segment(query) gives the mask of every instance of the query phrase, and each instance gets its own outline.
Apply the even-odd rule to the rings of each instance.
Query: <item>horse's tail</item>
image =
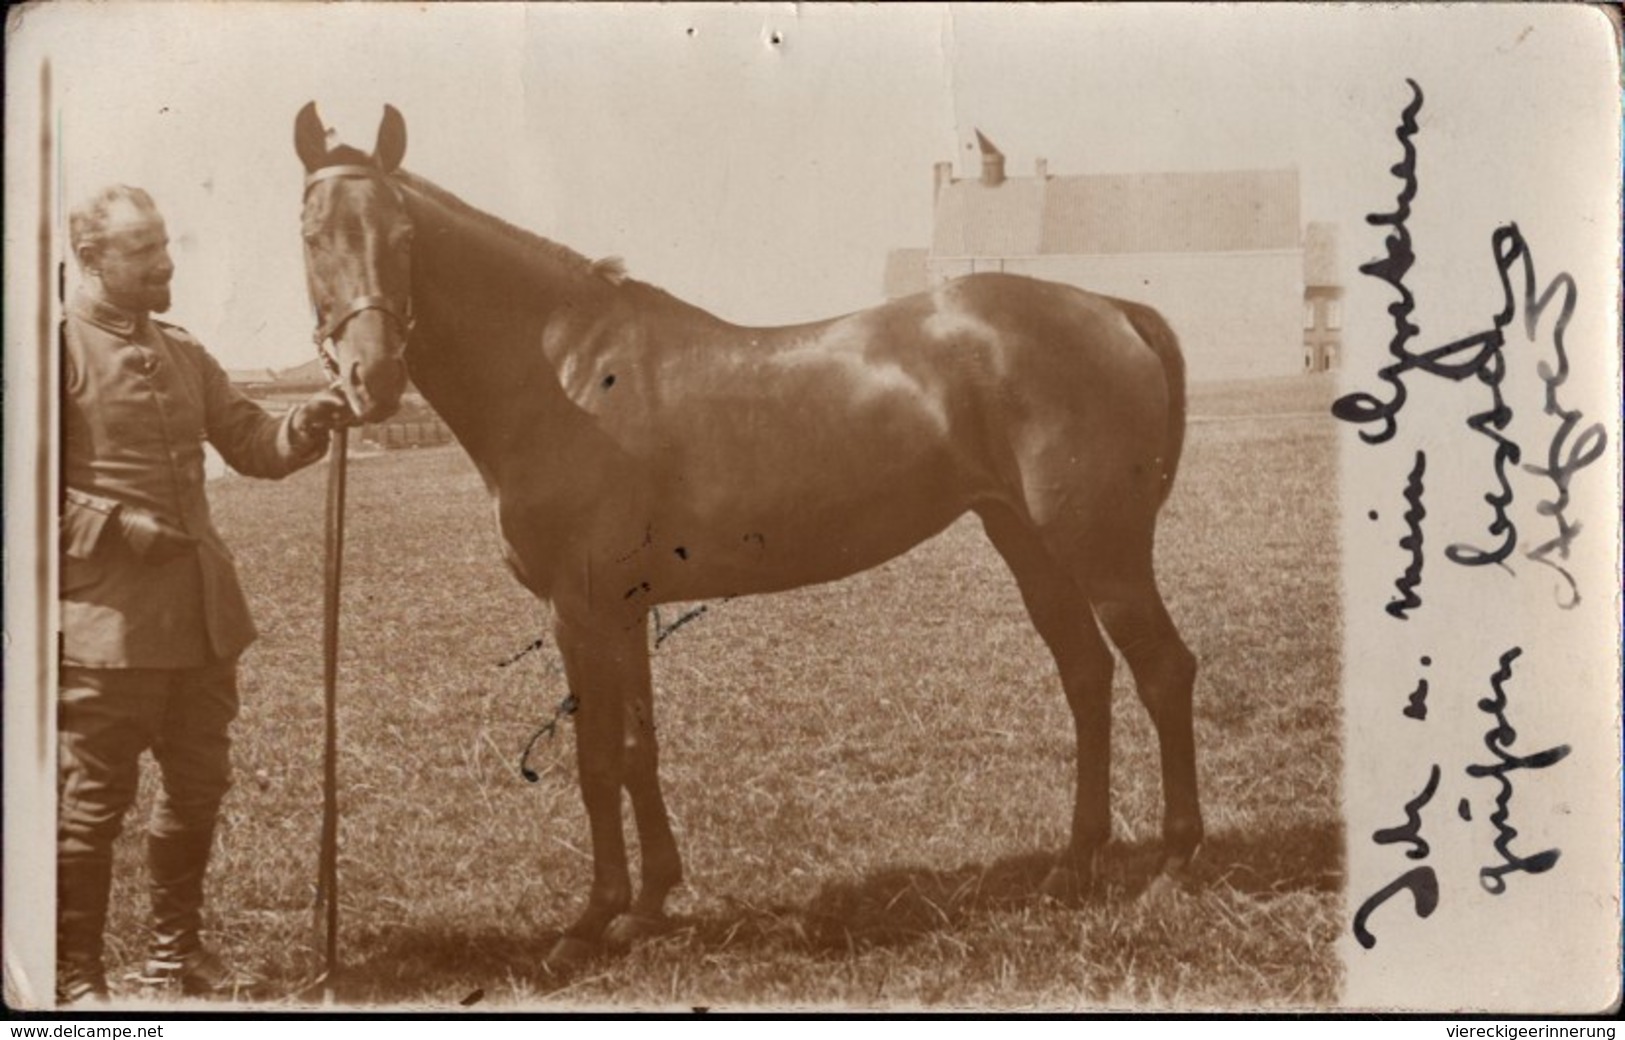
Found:
[[[1167,439],[1163,456],[1163,483],[1161,500],[1165,502],[1171,491],[1182,453],[1186,423],[1186,407],[1185,364],[1177,337],[1162,315],[1151,307],[1131,301],[1116,300],[1135,331],[1157,356],[1163,368],[1167,387],[1169,405]]]

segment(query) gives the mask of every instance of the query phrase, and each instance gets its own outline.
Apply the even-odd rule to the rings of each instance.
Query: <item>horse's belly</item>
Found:
[[[651,581],[650,597],[655,602],[690,600],[773,592],[838,580],[867,570],[905,552],[943,530],[963,511],[947,508],[925,509],[916,504],[906,511],[875,513],[822,524],[764,519],[724,527],[707,537],[685,539],[682,557],[677,563],[663,560],[664,580]]]
[[[839,485],[791,470],[722,496],[714,485],[706,495],[683,494],[680,481],[640,503],[626,502],[601,511],[593,528],[597,533],[577,566],[565,566],[560,575],[567,582],[591,573],[593,599],[601,608],[646,607],[661,603],[773,592],[835,580],[872,568],[937,534],[966,510],[966,499],[952,491],[952,482],[937,474],[894,474],[890,483],[854,479]]]

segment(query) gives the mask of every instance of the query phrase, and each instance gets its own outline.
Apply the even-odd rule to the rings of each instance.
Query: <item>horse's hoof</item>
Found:
[[[625,913],[615,918],[606,929],[605,942],[611,946],[620,947],[630,946],[638,941],[658,936],[668,931],[671,926],[669,919],[662,915],[656,915],[636,913]]]
[[[543,967],[549,972],[555,974],[567,973],[581,966],[591,959],[597,950],[596,945],[580,938],[566,935],[559,939],[544,960]]]
[[[1054,867],[1048,874],[1040,887],[1040,896],[1065,906],[1073,906],[1083,901],[1089,893],[1091,886],[1089,877],[1075,868],[1063,865]]]
[[[1190,870],[1190,861],[1188,857],[1171,857],[1165,862],[1161,871],[1151,881],[1142,897],[1145,901],[1155,904],[1164,904],[1176,901],[1190,890],[1194,882]]]

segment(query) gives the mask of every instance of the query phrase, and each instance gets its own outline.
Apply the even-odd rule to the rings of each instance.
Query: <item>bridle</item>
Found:
[[[394,320],[406,337],[411,335],[414,325],[410,294],[404,307],[398,306],[383,294],[366,294],[354,298],[323,320],[318,312],[318,325],[312,337],[324,365],[335,379],[341,375],[336,353],[329,346],[333,339],[352,318],[368,310],[377,310]],[[400,189],[375,167],[361,164],[339,164],[320,168],[307,174],[304,186],[306,194],[316,184],[329,179],[358,178],[376,179],[390,189],[397,199],[401,199]]]
[[[323,807],[318,892],[325,905],[326,969],[319,978],[327,1004],[333,1003],[338,965],[338,864],[337,691],[340,601],[348,429],[342,423],[333,428],[329,442],[329,474],[326,519],[326,557],[324,573],[323,677],[324,683],[324,754]],[[344,378],[332,342],[349,320],[368,310],[377,310],[391,318],[408,337],[413,327],[410,292],[403,307],[381,294],[365,294],[352,299],[323,320],[313,292],[312,301],[318,323],[313,338],[324,367],[337,383]],[[305,196],[314,185],[335,178],[365,178],[377,180],[403,202],[401,191],[378,166],[359,164],[337,164],[310,171],[305,178]]]

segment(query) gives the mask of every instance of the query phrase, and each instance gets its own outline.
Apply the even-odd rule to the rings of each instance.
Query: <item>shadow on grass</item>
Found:
[[[991,866],[967,865],[949,871],[907,867],[879,870],[856,882],[827,885],[801,912],[807,945],[815,949],[845,952],[854,948],[904,946],[936,932],[958,930],[983,915],[1030,906],[1056,857],[1046,853],[1030,853],[997,860]],[[1252,834],[1227,832],[1208,838],[1193,865],[1188,884],[1193,891],[1224,886],[1252,897],[1307,892],[1335,895],[1343,886],[1343,837],[1340,823],[1329,821]],[[1160,872],[1163,852],[1159,841],[1110,844],[1100,859],[1094,890],[1081,909],[1137,899]]]
[[[841,958],[864,949],[902,949],[938,935],[976,931],[983,919],[1035,905],[1041,883],[1056,859],[1050,852],[1030,852],[1002,858],[990,864],[968,864],[946,870],[912,866],[882,868],[854,881],[828,884],[806,904],[748,905],[737,901],[720,915],[673,917],[669,933],[651,942],[672,944],[687,954],[746,953],[760,957],[783,953]],[[392,928],[375,935],[367,955],[347,971],[349,999],[358,1003],[389,1002],[394,994],[444,990],[453,1001],[458,980],[510,981],[544,998],[586,976],[615,970],[626,952],[609,950],[569,972],[549,973],[543,962],[560,934],[557,929],[491,928],[467,932],[452,925]],[[1187,887],[1194,892],[1237,893],[1256,899],[1305,892],[1334,898],[1343,886],[1344,837],[1338,821],[1323,821],[1252,833],[1225,832],[1209,837],[1193,865]],[[1103,854],[1094,893],[1079,910],[1097,912],[1138,899],[1156,877],[1162,860],[1160,842],[1112,843]]]
[[[345,966],[338,991],[341,1004],[363,1005],[395,1005],[407,995],[420,1004],[428,993],[441,993],[447,1005],[476,1006],[484,991],[510,982],[529,984],[536,992],[546,992],[568,981],[567,977],[549,975],[543,961],[562,934],[558,928],[528,929],[521,925],[472,929],[439,922],[430,924],[408,924],[382,929],[370,937],[359,937],[350,945],[358,951]]]
[[[1335,895],[1343,890],[1345,875],[1345,834],[1340,820],[1323,820],[1255,833],[1223,832],[1207,839],[1195,864],[1195,880],[1203,885],[1225,884],[1239,892],[1257,896],[1295,892],[1310,892]]]

